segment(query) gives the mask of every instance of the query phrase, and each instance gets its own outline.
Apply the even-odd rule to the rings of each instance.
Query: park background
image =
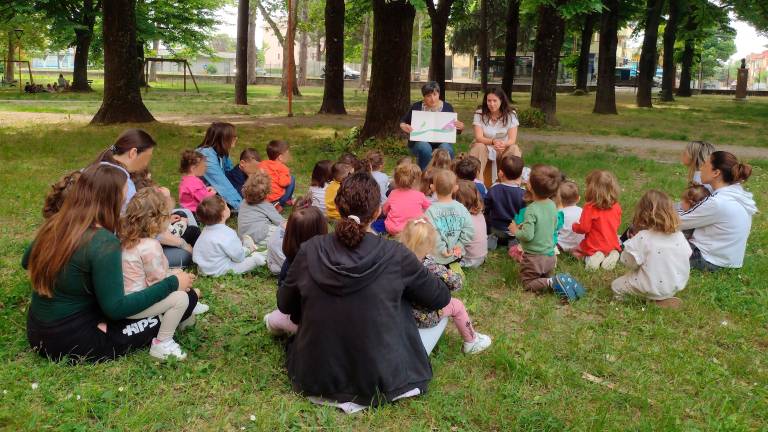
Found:
[[[590,293],[574,305],[562,305],[552,296],[535,296],[521,290],[516,267],[503,251],[492,252],[483,268],[468,272],[468,286],[459,293],[480,330],[494,337],[494,345],[479,357],[460,354],[460,338],[452,329],[442,338],[432,358],[435,376],[427,396],[349,416],[313,405],[292,392],[284,370],[282,344],[268,335],[260,318],[275,305],[276,280],[264,270],[245,277],[204,278],[198,282],[212,310],[177,340],[191,355],[185,362],[157,363],[141,352],[107,364],[70,366],[46,362],[28,349],[25,328],[30,287],[19,257],[41,223],[42,201],[48,186],[64,173],[87,165],[127,127],[146,128],[159,143],[151,166],[154,179],[177,194],[179,152],[198,146],[210,121],[230,121],[238,125],[239,145],[264,150],[267,140],[281,138],[291,142],[300,193],[306,191],[313,162],[336,157],[342,152],[384,148],[390,173],[396,158],[406,154],[405,139],[385,129],[363,138],[365,122],[388,125],[403,113],[391,107],[420,99],[419,82],[430,75],[428,66],[415,71],[412,64],[432,64],[429,4],[412,3],[407,76],[391,93],[402,93],[396,104],[374,91],[376,83],[350,79],[336,61],[336,85],[341,74],[341,100],[346,114],[318,114],[327,100],[326,80],[315,80],[308,71],[306,86],[296,77],[300,94],[293,98],[293,117],[288,117],[284,83],[289,69],[268,67],[258,51],[252,65],[238,69],[257,73],[244,89],[247,105],[235,103],[235,73],[197,73],[199,94],[190,82],[185,93],[180,75],[159,71],[146,89],[133,74],[133,91],[157,122],[88,126],[103,105],[111,74],[104,74],[100,53],[111,48],[101,36],[104,10],[69,17],[93,17],[85,84],[92,90],[26,94],[14,86],[0,89],[0,331],[0,429],[7,430],[373,430],[710,430],[733,431],[764,430],[768,420],[768,341],[767,222],[762,212],[755,216],[743,269],[710,274],[693,272],[680,311],[662,310],[638,301],[613,302],[608,285],[623,269],[588,275],[576,261],[564,256],[558,266],[582,279]],[[615,89],[615,115],[594,114],[597,90],[590,80],[585,93],[574,92],[576,71],[562,66],[577,50],[586,16],[597,12],[600,2],[561,2],[553,9],[534,1],[520,3],[519,31],[535,46],[538,19],[554,12],[567,27],[549,91],[543,108],[521,73],[510,95],[523,121],[518,138],[527,164],[555,164],[583,188],[585,175],[593,169],[611,169],[622,186],[623,228],[630,222],[636,201],[649,188],[659,188],[675,196],[685,187],[687,169],[678,163],[686,141],[705,139],[753,164],[755,170],[747,185],[761,210],[768,204],[768,139],[765,134],[768,100],[755,94],[736,102],[732,94],[707,94],[706,81],[693,79],[691,94],[664,101],[655,82],[656,66],[649,75],[652,108],[638,106],[638,83]],[[129,3],[135,9],[142,56],[159,55],[152,41],[188,60],[227,50],[217,49],[217,14],[228,2],[196,0],[181,4],[169,1]],[[0,49],[29,60],[64,51],[83,28],[68,19],[55,5],[95,6],[97,2],[11,2],[12,9],[0,9]],[[682,32],[673,49],[681,55],[688,40],[705,63],[707,42],[729,40],[731,17],[748,18],[758,30],[768,28],[760,2],[720,3],[727,18],[705,21],[711,2],[661,2],[656,48],[661,48],[670,5],[688,7],[679,24],[693,15],[696,31]],[[489,57],[487,86],[496,86],[490,54],[506,55],[504,19],[512,2],[456,2],[447,26],[454,32],[465,28],[471,57]],[[343,65],[355,72],[364,47],[364,25],[386,6],[382,3],[346,2]],[[451,81],[443,94],[467,123],[480,98],[457,92],[482,87],[484,74],[478,58],[470,78]],[[615,35],[630,33],[642,45],[647,2],[620,2],[622,25]],[[316,25],[324,23],[328,2],[310,0],[302,3]],[[278,23],[285,17],[285,3],[250,2]],[[303,26],[302,11],[294,8],[298,22],[296,60],[300,63],[302,34],[328,30]],[[712,68],[728,75],[736,63],[728,46]],[[372,106],[394,111],[385,122],[368,120]],[[54,82],[59,64],[51,74],[34,66],[34,82]],[[497,28],[481,33],[483,9],[488,10]],[[479,35],[491,35],[486,56],[479,53]],[[472,137],[460,135],[457,150],[466,152]],[[695,54],[689,69],[704,70]],[[421,63],[414,39],[423,41]],[[531,53],[519,43],[520,57]],[[418,39],[419,13],[423,37]],[[15,43],[16,29],[25,30]],[[662,49],[653,58],[661,63]]]

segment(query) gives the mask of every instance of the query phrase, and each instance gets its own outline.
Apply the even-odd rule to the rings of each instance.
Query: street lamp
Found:
[[[22,92],[21,87],[22,76],[21,65],[21,38],[25,30],[18,28],[13,30],[16,37],[18,44],[18,59],[19,79],[18,84],[20,94]]]

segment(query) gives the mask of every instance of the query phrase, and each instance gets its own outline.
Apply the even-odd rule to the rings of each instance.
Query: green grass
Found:
[[[732,97],[704,95],[678,99],[673,103],[656,103],[654,109],[637,108],[634,104],[635,96],[629,89],[620,89],[617,94],[618,117],[592,114],[594,92],[587,96],[558,95],[558,115],[561,125],[544,129],[544,133],[560,133],[565,132],[592,135],[615,135],[645,138],[679,140],[707,140],[713,143],[761,147],[768,147],[768,136],[764,133],[765,121],[768,116],[768,97],[752,97],[745,103],[735,103]],[[142,92],[146,105],[155,114],[185,114],[189,115],[230,114],[242,114],[258,116],[284,116],[287,112],[286,101],[278,97],[279,88],[275,86],[249,86],[249,106],[233,105],[233,85],[204,82],[200,83],[201,94],[197,94],[189,82],[187,94],[183,92],[180,80],[159,82],[147,93]],[[98,80],[94,84],[95,92],[85,94],[69,93],[20,95],[16,89],[0,89],[0,111],[45,112],[93,115],[100,105],[103,82]],[[299,116],[311,116],[318,111],[322,101],[322,87],[303,87],[303,96],[294,99],[294,113]],[[449,101],[454,104],[462,119],[469,125],[479,99],[456,99],[456,92],[449,91],[447,95]],[[367,94],[355,94],[352,88],[345,91],[346,108],[350,114],[363,115],[367,101]],[[515,93],[513,97],[516,108],[525,109],[529,107],[529,94]],[[420,92],[413,90],[412,100],[420,99]]]
[[[744,269],[713,274],[693,272],[688,287],[680,294],[686,306],[680,311],[661,310],[638,301],[619,303],[612,301],[608,285],[622,270],[587,275],[576,261],[562,257],[557,268],[574,273],[590,289],[587,297],[571,306],[563,306],[551,295],[537,297],[521,290],[516,265],[500,250],[481,269],[468,271],[468,285],[457,294],[467,306],[478,330],[494,337],[494,345],[482,355],[468,357],[460,353],[461,339],[452,327],[442,339],[431,358],[435,376],[427,396],[347,417],[334,409],[314,406],[292,392],[283,367],[283,346],[266,333],[260,318],[275,306],[275,279],[263,270],[245,277],[203,278],[197,282],[211,308],[194,329],[179,334],[177,339],[190,355],[187,362],[160,364],[141,351],[107,364],[70,366],[50,363],[29,351],[24,328],[31,287],[19,264],[22,251],[41,222],[40,209],[48,185],[64,172],[84,166],[113,140],[123,127],[27,127],[0,129],[0,231],[0,430],[301,430],[494,430],[505,431],[616,430],[765,430],[768,419],[768,286],[766,282],[768,225],[763,212],[755,216]],[[684,167],[603,151],[582,151],[542,145],[524,148],[527,163],[552,163],[583,185],[584,176],[594,168],[613,169],[621,182],[625,226],[641,193],[649,188],[659,188],[676,196],[684,186]],[[268,139],[284,138],[292,142],[293,170],[299,177],[299,193],[306,190],[311,165],[320,158],[335,158],[341,150],[340,130],[329,127],[238,127],[239,145],[263,148]],[[152,165],[155,180],[176,192],[178,186],[177,159],[180,150],[197,146],[204,128],[156,124],[146,127],[159,142]],[[762,210],[768,205],[768,161],[754,161],[756,169],[748,184]],[[586,371],[615,385],[613,389],[581,378]],[[387,167],[398,157],[390,153]]]

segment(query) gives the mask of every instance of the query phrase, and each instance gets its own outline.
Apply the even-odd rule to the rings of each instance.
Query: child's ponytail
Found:
[[[348,248],[356,248],[362,241],[370,224],[378,213],[380,197],[378,193],[378,185],[373,177],[368,172],[357,172],[344,180],[335,199],[335,203],[342,219],[336,225],[335,234],[338,240]]]

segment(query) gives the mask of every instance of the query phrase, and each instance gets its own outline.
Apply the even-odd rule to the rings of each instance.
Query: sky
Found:
[[[768,37],[760,34],[750,25],[745,22],[737,20],[732,17],[731,25],[737,32],[735,40],[737,51],[731,58],[731,61],[737,61],[751,53],[758,53],[768,49]],[[222,22],[218,27],[218,32],[225,33],[236,39],[236,25],[237,9],[233,6],[227,6],[218,11],[217,15]],[[262,32],[257,30],[256,37],[256,43],[258,47],[262,47]],[[260,28],[264,25],[262,16],[259,13],[257,24]]]

